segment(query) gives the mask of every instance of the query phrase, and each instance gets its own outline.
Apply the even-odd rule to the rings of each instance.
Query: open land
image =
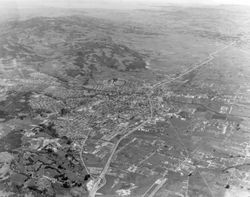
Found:
[[[41,10],[34,13],[12,18],[0,22],[0,196],[52,196],[93,197],[97,196],[110,197],[126,196],[135,197],[248,197],[250,193],[250,136],[249,132],[250,126],[250,43],[249,35],[250,13],[249,8],[235,6],[193,7],[166,6],[129,10],[102,10],[94,9],[58,11],[54,12]]]

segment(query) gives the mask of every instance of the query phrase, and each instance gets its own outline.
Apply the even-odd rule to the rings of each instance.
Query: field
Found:
[[[170,6],[155,6],[130,9],[42,9],[21,9],[18,15],[15,11],[9,13],[3,12],[0,21],[0,179],[0,196],[56,196],[83,196],[180,197],[246,197],[250,191],[249,155],[250,69],[249,65],[250,59],[250,13],[248,7],[232,6]]]

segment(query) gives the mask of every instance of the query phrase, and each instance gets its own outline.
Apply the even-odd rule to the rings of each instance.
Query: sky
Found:
[[[127,7],[135,5],[139,6],[142,5],[158,5],[169,4],[196,5],[218,5],[222,4],[245,5],[249,5],[250,7],[250,0],[0,0],[0,6],[5,7],[17,7],[21,8],[47,6],[58,7],[62,7],[66,8],[71,7],[75,8],[96,7],[113,7],[120,8],[128,6]]]

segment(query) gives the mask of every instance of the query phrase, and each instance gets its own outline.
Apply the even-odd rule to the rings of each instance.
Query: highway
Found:
[[[167,180],[168,179],[164,177],[168,174],[168,170],[166,170],[162,175],[162,177],[156,180],[145,192],[141,197],[153,197],[160,188],[164,185]]]
[[[105,177],[106,174],[110,166],[110,164],[114,156],[119,145],[121,141],[134,132],[141,128],[152,119],[153,115],[153,108],[151,100],[149,95],[148,94],[148,99],[150,107],[150,117],[146,120],[134,128],[129,131],[118,140],[114,146],[108,159],[105,166],[104,167],[101,173],[95,182],[90,192],[89,193],[89,197],[95,197],[96,193],[100,188],[104,186],[106,182]],[[105,183],[100,185],[99,185],[102,179]]]
[[[206,58],[201,62],[199,64],[195,65],[190,69],[184,72],[178,76],[170,80],[164,80],[153,85],[152,88],[153,89],[154,89],[163,85],[166,84],[170,83],[177,80],[178,79],[182,78],[184,75],[188,74],[193,71],[205,65],[213,60],[217,54],[228,48],[236,43],[236,41],[233,42],[228,45],[209,54],[207,58]]]
[[[149,194],[149,196],[147,197],[153,197],[160,188],[164,185],[167,180],[165,177],[162,181],[161,179],[161,181],[155,188],[152,192],[153,193]]]
[[[86,170],[86,171],[89,175],[90,173],[84,161],[83,156],[83,150],[86,142],[90,134],[91,130],[90,130],[85,137],[85,138],[81,145],[80,156],[80,157],[82,164]]]
[[[112,160],[121,141],[128,136],[137,130],[141,128],[152,119],[153,115],[153,108],[152,103],[150,97],[155,89],[162,86],[173,82],[181,78],[185,75],[190,73],[195,70],[205,65],[213,60],[217,54],[228,48],[236,43],[235,41],[231,43],[222,48],[215,51],[209,54],[208,57],[198,64],[196,64],[190,69],[184,72],[178,76],[170,80],[164,80],[153,85],[150,89],[151,94],[146,95],[148,96],[148,97],[151,115],[149,118],[136,127],[127,132],[127,133],[118,140],[114,146],[108,159],[101,173],[97,179],[95,180],[92,188],[89,192],[89,197],[95,197],[98,190],[106,184],[100,184],[102,180],[106,183],[105,176],[110,166],[110,164]],[[164,184],[157,186],[157,192],[160,188],[160,187]],[[155,192],[149,196],[153,197],[155,193]]]
[[[145,125],[149,120],[149,119],[143,122],[139,125],[131,130],[119,139],[116,143],[112,150],[111,154],[106,163],[106,164],[101,173],[95,182],[90,192],[89,193],[89,197],[95,197],[97,191],[103,186],[104,186],[103,183],[100,187],[99,185],[102,179],[104,179],[105,176],[110,166],[110,164],[117,149],[121,141],[129,135],[131,134]]]

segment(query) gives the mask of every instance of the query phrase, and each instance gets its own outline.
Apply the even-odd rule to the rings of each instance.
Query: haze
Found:
[[[250,5],[250,1],[246,0],[209,0],[211,1],[203,0],[57,0],[53,1],[45,0],[41,1],[35,0],[1,0],[0,2],[0,6],[3,7],[11,7],[26,8],[30,8],[44,6],[56,7],[73,8],[120,8],[120,9],[132,7],[152,5],[176,4],[187,5],[219,5],[223,4],[230,5]]]

